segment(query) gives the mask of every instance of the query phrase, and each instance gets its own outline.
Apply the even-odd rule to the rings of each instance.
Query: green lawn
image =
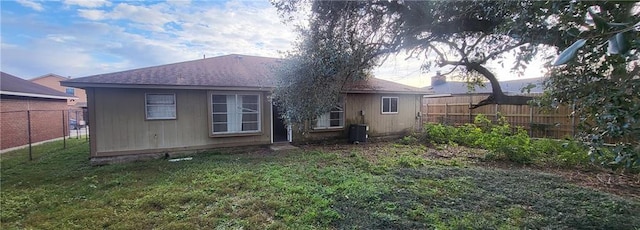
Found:
[[[524,228],[577,229],[640,229],[640,201],[630,198],[624,198],[571,184],[559,176],[526,169],[501,169],[477,166],[471,160],[474,151],[465,152],[465,157],[434,158],[426,156],[436,150],[420,146],[408,146],[391,143],[326,147],[310,147],[285,153],[273,153],[260,149],[233,150],[235,152],[211,152],[195,155],[191,161],[171,162],[160,160],[94,167],[89,165],[88,145],[85,140],[71,140],[63,151],[61,141],[35,147],[34,161],[29,162],[25,151],[3,154],[1,161],[1,229],[214,229],[417,229],[432,228],[445,229],[458,228],[520,229]]]

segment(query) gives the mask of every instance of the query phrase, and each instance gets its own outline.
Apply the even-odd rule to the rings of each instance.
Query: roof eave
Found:
[[[254,87],[232,86],[204,86],[182,85],[168,85],[146,84],[124,84],[102,83],[93,83],[71,82],[62,81],[61,84],[63,86],[73,87],[85,89],[88,88],[111,88],[134,89],[188,89],[211,90],[222,90],[245,91],[272,91],[275,87]]]
[[[72,96],[64,96],[48,95],[44,94],[28,93],[21,92],[5,91],[0,91],[0,94],[7,95],[15,96],[34,97],[39,98],[58,99],[62,99],[66,100],[71,99],[78,99],[78,97]]]
[[[343,92],[345,93],[360,94],[405,94],[418,95],[422,95],[431,94],[431,92],[425,92],[405,91],[390,91],[370,90],[347,90]]]

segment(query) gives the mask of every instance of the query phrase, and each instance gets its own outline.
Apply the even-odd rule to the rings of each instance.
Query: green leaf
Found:
[[[608,39],[608,53],[613,54],[622,54],[626,53],[628,49],[628,45],[623,33],[617,33],[616,35]]]
[[[588,10],[589,15],[591,16],[596,26],[596,29],[603,31],[609,28],[609,24],[608,23],[604,18],[600,16],[594,11],[592,7],[591,6]]]
[[[580,32],[577,28],[571,28],[565,32],[571,36],[576,37],[578,37],[580,33]]]
[[[566,64],[569,61],[576,55],[578,49],[585,45],[586,43],[586,39],[579,39],[561,53],[553,64],[555,66]]]
[[[607,24],[610,26],[621,27],[625,27],[629,25],[629,23],[618,23],[612,22]]]

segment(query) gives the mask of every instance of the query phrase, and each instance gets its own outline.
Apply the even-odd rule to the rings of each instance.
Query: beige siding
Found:
[[[294,141],[300,141],[317,140],[329,138],[346,138],[348,134],[348,129],[350,124],[359,124],[363,123],[369,126],[368,137],[379,137],[399,135],[404,134],[420,127],[421,119],[418,115],[421,108],[422,95],[379,94],[347,94],[345,100],[345,108],[344,112],[345,120],[345,125],[343,129],[335,130],[322,130],[318,131],[310,130],[308,125],[306,134],[294,133]],[[392,114],[382,114],[382,97],[398,97],[398,113]],[[364,117],[360,112],[364,110]]]
[[[411,131],[421,122],[417,116],[420,111],[421,101],[421,95],[405,95],[383,94],[349,94],[346,101],[346,108],[345,115],[346,123],[351,124],[355,124],[362,123],[362,119],[369,127],[368,136],[375,137],[400,134]],[[398,113],[392,114],[382,114],[382,97],[398,97]],[[364,118],[360,111],[364,111]]]
[[[270,118],[271,108],[266,93],[261,93],[262,107],[262,132],[258,134],[239,136],[210,137],[209,132],[207,90],[155,90],[98,88],[93,90],[94,95],[89,96],[90,105],[96,105],[89,112],[93,112],[92,137],[95,142],[95,150],[91,152],[93,157],[146,153],[155,153],[231,146],[267,144],[271,142]],[[145,120],[145,97],[145,93],[176,93],[176,107],[177,119],[167,120]],[[96,103],[91,103],[92,98]]]

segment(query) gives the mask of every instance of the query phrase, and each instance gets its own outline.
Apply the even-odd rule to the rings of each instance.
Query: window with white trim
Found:
[[[344,124],[344,110],[342,106],[336,106],[328,112],[321,115],[315,119],[313,124],[313,129],[324,129],[339,128],[343,128]]]
[[[398,113],[398,97],[382,97],[382,114],[391,114]]]
[[[145,107],[146,119],[152,120],[167,119],[176,119],[176,98],[175,94],[145,94]]]
[[[261,125],[260,96],[257,94],[219,94],[215,93],[211,95],[211,119],[212,122],[211,126],[212,134],[248,133],[255,132],[259,132],[261,129]]]

